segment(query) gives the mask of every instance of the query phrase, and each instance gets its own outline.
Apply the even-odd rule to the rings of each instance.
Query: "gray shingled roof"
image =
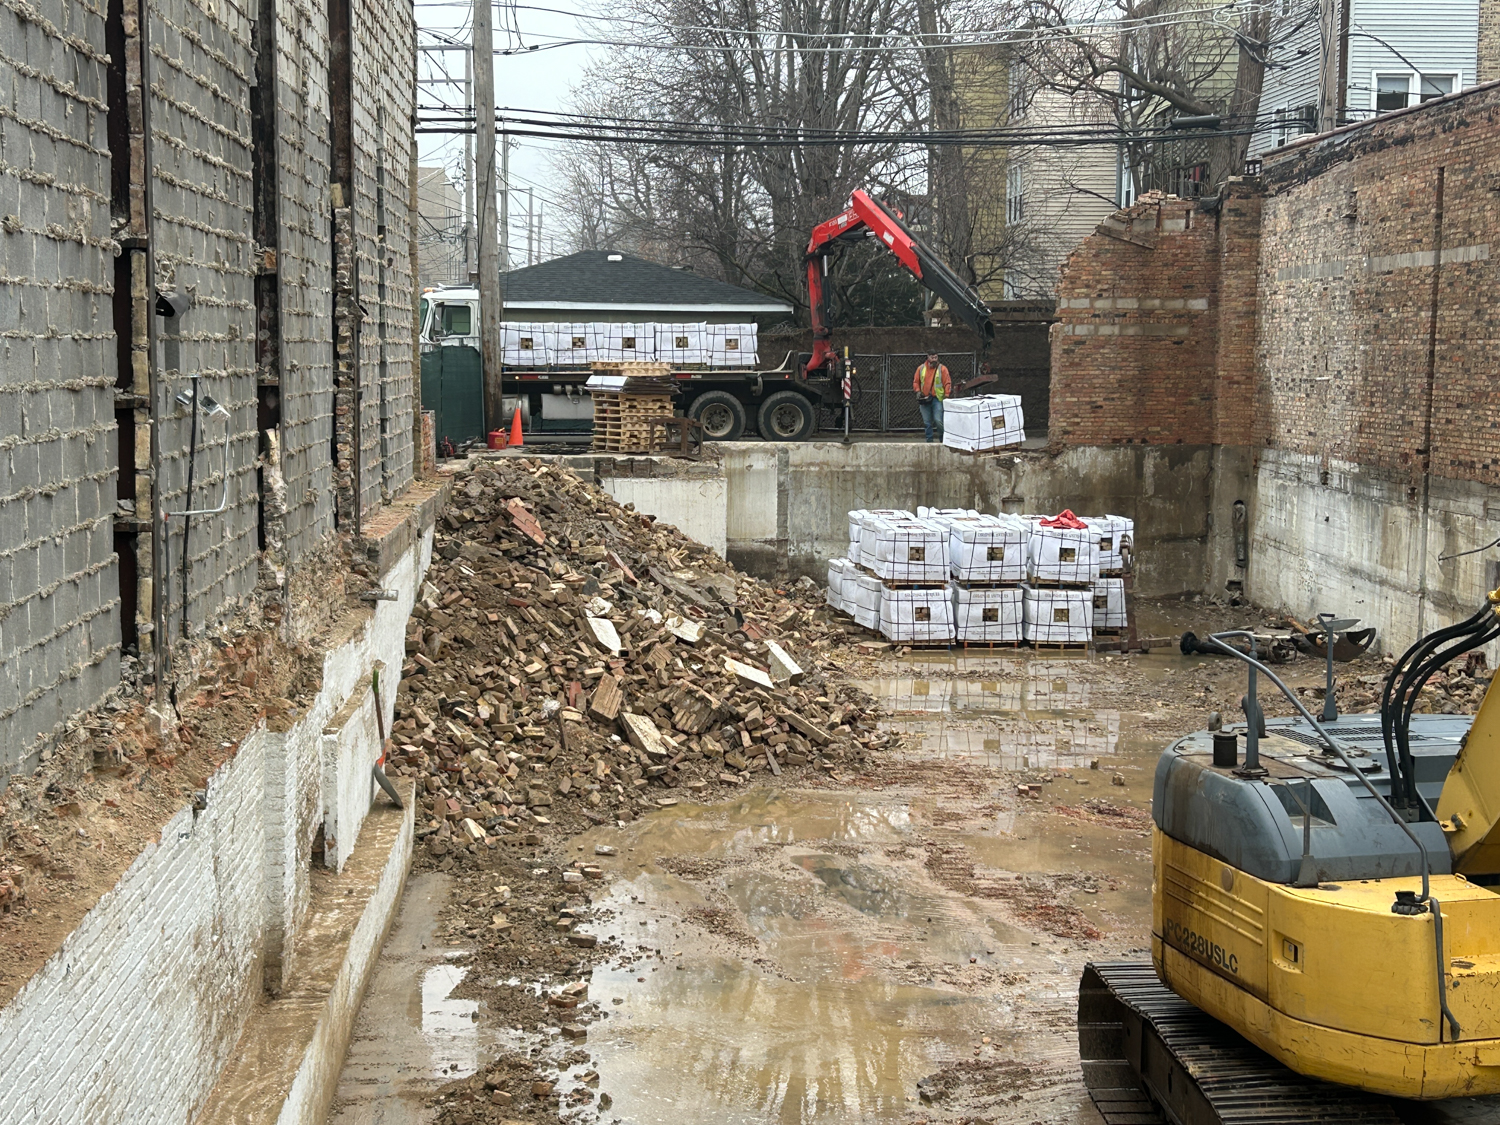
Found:
[[[613,306],[648,308],[728,308],[767,313],[791,312],[790,303],[743,288],[625,254],[606,251],[583,251],[501,275],[504,299],[508,307],[606,308]]]

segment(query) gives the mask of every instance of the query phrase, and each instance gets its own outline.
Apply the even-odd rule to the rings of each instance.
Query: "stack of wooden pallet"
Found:
[[[625,453],[648,453],[653,451],[653,419],[672,418],[675,387],[668,364],[642,361],[625,361],[593,364],[594,373],[587,385],[593,399],[593,449],[606,452]],[[656,444],[660,443],[661,429],[657,427]]]

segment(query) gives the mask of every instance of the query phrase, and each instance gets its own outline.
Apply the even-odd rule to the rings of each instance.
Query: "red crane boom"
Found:
[[[848,209],[813,228],[806,255],[809,298],[814,344],[804,372],[810,376],[834,376],[838,360],[832,341],[828,290],[826,284],[829,252],[836,242],[874,238],[887,248],[923,285],[944,299],[951,311],[988,341],[994,336],[990,310],[975,290],[960,278],[905,226],[900,215],[872,198],[864,190],[854,190]]]

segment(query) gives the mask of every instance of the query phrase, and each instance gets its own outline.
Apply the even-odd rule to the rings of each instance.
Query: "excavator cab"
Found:
[[[1492,685],[1472,722],[1467,716],[1414,713],[1421,687],[1446,664],[1500,637],[1499,589],[1469,619],[1419,640],[1397,662],[1386,681],[1379,714],[1316,719],[1258,656],[1222,633],[1212,641],[1248,665],[1247,714],[1258,715],[1257,686],[1263,676],[1292,700],[1300,715],[1192,733],[1169,746],[1158,761],[1154,784],[1152,963],[1091,964],[1080,985],[1079,1034],[1086,1083],[1106,1122],[1397,1122],[1396,1098],[1427,1100],[1500,1093],[1500,718],[1500,696]]]

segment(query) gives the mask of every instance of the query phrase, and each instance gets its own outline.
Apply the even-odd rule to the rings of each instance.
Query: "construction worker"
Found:
[[[931,443],[934,439],[934,425],[941,437],[943,402],[951,392],[951,382],[949,370],[940,363],[937,352],[929,352],[925,362],[916,369],[913,379],[913,385],[924,426],[926,442]]]

